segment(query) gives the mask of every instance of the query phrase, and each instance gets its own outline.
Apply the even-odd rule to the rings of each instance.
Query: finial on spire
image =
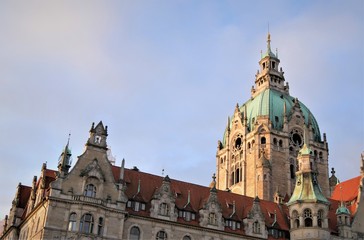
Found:
[[[271,44],[270,46],[271,39],[270,34],[268,31],[267,42],[267,52],[270,53],[271,51]]]

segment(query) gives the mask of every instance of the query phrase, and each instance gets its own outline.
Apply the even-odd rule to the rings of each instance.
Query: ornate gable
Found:
[[[156,190],[153,196],[153,200],[151,202],[150,216],[152,217],[173,221],[177,221],[177,217],[178,215],[175,206],[175,196],[171,188],[171,181],[167,174],[167,176],[163,179],[161,187],[157,189]]]

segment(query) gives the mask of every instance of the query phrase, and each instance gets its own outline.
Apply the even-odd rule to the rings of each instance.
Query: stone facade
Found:
[[[138,168],[126,169],[124,159],[118,167],[107,146],[108,129],[100,121],[96,126],[92,124],[84,153],[80,155],[72,168],[71,152],[67,143],[60,156],[57,170],[48,169],[43,163],[39,177],[34,177],[30,187],[19,183],[9,214],[5,219],[4,230],[0,238],[8,240],[21,239],[177,239],[185,240],[214,239],[364,239],[364,155],[362,155],[361,175],[340,184],[334,175],[328,178],[328,148],[325,134],[322,141],[317,122],[305,105],[289,95],[289,88],[285,81],[282,69],[278,70],[279,60],[277,54],[271,53],[269,37],[267,51],[260,61],[261,70],[257,73],[251,99],[241,106],[237,105],[233,115],[228,121],[223,140],[218,142],[216,161],[217,171],[208,187],[142,172]],[[346,191],[354,188],[358,191]]]

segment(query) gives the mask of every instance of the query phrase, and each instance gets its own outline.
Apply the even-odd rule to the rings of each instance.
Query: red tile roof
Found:
[[[178,221],[188,224],[194,225],[198,225],[198,212],[206,202],[210,193],[210,188],[186,182],[171,179],[171,188],[176,198],[175,205],[180,210],[188,210],[196,213],[196,220],[187,222],[182,219],[178,218]],[[125,169],[124,179],[127,185],[126,194],[129,199],[135,199],[136,194],[147,203],[147,211],[148,209],[148,205],[151,201],[156,189],[157,189],[162,185],[163,177],[129,169]],[[217,196],[222,208],[223,217],[226,219],[230,219],[241,222],[245,218],[246,218],[253,204],[253,198],[225,191],[217,190]],[[267,227],[272,227],[275,220],[274,216],[276,213],[276,221],[274,228],[280,229],[285,231],[289,231],[289,226],[287,214],[289,209],[284,205],[264,200],[260,200],[260,206],[265,218]],[[120,168],[113,166],[113,174],[116,180],[119,178]],[[145,215],[142,211],[136,212],[132,211],[131,213],[138,215]],[[236,233],[244,231],[240,229],[232,230],[231,231]],[[235,213],[233,216],[233,204],[235,201]],[[140,191],[138,194],[138,183],[140,180]],[[190,191],[190,201],[188,205],[188,195]],[[227,227],[226,230],[230,231]]]
[[[345,202],[345,203],[347,207],[350,211],[352,215],[356,212],[359,190],[361,180],[361,176],[360,176],[353,178],[346,181],[342,182],[335,186],[333,193],[331,197],[332,199]]]

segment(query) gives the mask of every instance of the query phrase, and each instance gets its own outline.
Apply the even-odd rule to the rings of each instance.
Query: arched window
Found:
[[[80,232],[85,233],[92,233],[93,231],[93,227],[94,223],[93,216],[90,214],[84,214],[81,219],[80,224],[80,229],[79,227]]]
[[[281,140],[279,140],[279,147],[283,147],[283,141]]]
[[[187,235],[185,235],[182,240],[191,240],[191,237]]]
[[[91,197],[96,197],[96,188],[93,184],[90,184],[86,185],[84,192],[84,196]]]
[[[310,209],[305,209],[304,212],[304,217],[303,215],[305,227],[312,227],[312,213]]]
[[[234,179],[235,181],[235,174],[234,170],[231,174],[231,185],[234,185],[235,183]]]
[[[266,144],[266,139],[267,138],[263,137],[261,139],[261,144]]]
[[[129,239],[132,240],[140,240],[140,229],[138,227],[134,226],[130,229],[130,235]]]
[[[319,152],[319,159],[322,160],[323,158],[323,153],[321,152]]]
[[[277,145],[277,139],[275,138],[273,138],[273,143],[276,147]]]
[[[74,231],[78,230],[76,228],[77,214],[73,212],[73,213],[70,214],[69,218],[68,231]]]
[[[295,171],[294,166],[291,162],[290,167],[290,173],[291,179],[294,179],[295,177],[295,173],[294,169]]]
[[[250,141],[248,144],[248,149],[252,148],[251,147]]]
[[[236,174],[235,178],[236,178],[235,182],[237,183],[240,182],[240,170],[238,167],[236,170]]]
[[[317,216],[317,223],[318,227],[322,227],[323,215],[323,210],[319,210]]]
[[[156,240],[167,240],[167,236],[166,232],[162,231],[159,231],[156,236]]]
[[[104,221],[102,217],[100,217],[98,223],[97,235],[101,236],[103,233],[103,227]]]
[[[300,225],[298,212],[295,210],[292,212],[293,226],[293,228],[298,228]]]
[[[169,207],[167,203],[161,203],[159,206],[159,214],[164,216],[168,216],[169,214]]]

